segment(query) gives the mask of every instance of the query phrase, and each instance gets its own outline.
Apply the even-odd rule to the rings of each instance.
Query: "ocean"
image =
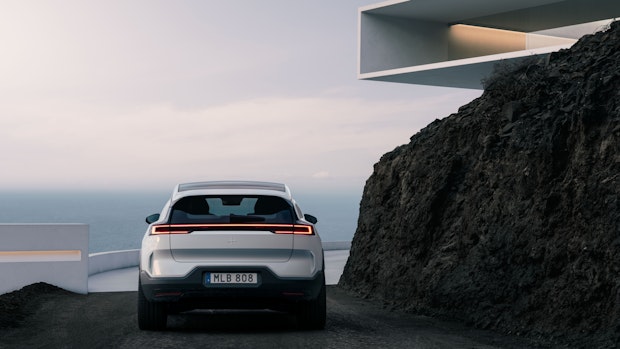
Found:
[[[141,239],[147,227],[144,218],[153,213],[159,213],[170,193],[143,192],[137,193],[120,192],[116,193],[91,192],[63,193],[59,192],[23,193],[5,192],[0,194],[0,223],[83,223],[89,225],[89,253],[140,248]],[[316,216],[318,220],[317,229],[323,241],[351,241],[356,230],[361,193],[300,193],[296,194],[296,200],[304,212]]]

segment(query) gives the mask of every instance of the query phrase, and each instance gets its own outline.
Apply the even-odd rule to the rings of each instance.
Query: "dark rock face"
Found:
[[[620,338],[620,23],[616,22],[606,31],[585,37],[570,49],[551,54],[546,59],[499,71],[487,82],[484,94],[449,117],[432,123],[411,138],[411,142],[385,154],[377,164],[364,189],[357,228],[340,286],[362,296],[379,300],[387,306],[425,314],[455,318],[476,326],[535,337],[540,336],[577,343],[582,338],[597,338],[613,343]]]

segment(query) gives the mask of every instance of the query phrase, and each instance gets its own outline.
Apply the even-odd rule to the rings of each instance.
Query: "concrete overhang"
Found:
[[[358,79],[477,89],[482,88],[481,80],[490,74],[498,61],[517,61],[531,56],[544,54],[572,46],[580,36],[593,33],[603,28],[620,14],[620,0],[395,0],[359,8],[358,49]]]

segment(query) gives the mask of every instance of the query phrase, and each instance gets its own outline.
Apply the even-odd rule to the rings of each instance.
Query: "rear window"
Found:
[[[223,196],[194,196],[184,197],[174,204],[169,224],[219,223],[279,223],[290,224],[294,223],[293,207],[286,200],[275,196],[256,196],[234,195],[227,195]]]

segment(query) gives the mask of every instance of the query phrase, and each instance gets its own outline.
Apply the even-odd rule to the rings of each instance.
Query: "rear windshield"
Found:
[[[192,196],[184,197],[174,204],[170,217],[170,224],[218,223],[281,223],[290,224],[294,223],[293,209],[290,203],[280,197],[268,196],[224,195],[226,196]]]

